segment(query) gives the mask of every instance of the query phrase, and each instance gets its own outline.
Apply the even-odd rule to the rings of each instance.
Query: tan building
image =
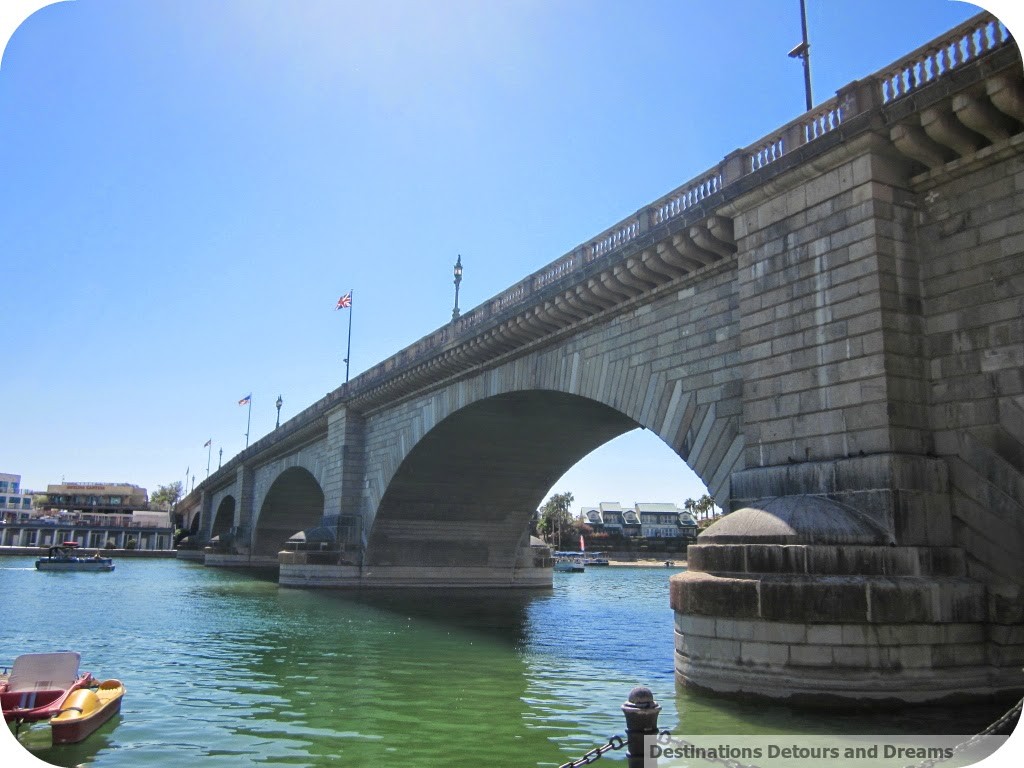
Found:
[[[148,510],[148,494],[147,489],[124,483],[98,483],[73,482],[47,485],[46,500],[43,506],[47,511],[62,511],[83,513],[128,514],[135,510]]]

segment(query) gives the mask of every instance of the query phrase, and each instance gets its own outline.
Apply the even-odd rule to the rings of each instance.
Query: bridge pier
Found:
[[[284,551],[279,554],[279,582],[282,586],[312,588],[442,588],[447,589],[474,588],[551,588],[553,581],[553,564],[548,547],[520,547],[514,563],[501,566],[477,565],[468,566],[450,565],[362,565],[339,562],[340,558],[337,552],[302,552]]]
[[[997,276],[1004,270],[1020,280],[1020,250],[990,232],[1003,233],[1004,215],[1020,206],[1020,187],[1009,179],[1021,169],[1022,139],[995,132],[992,146],[964,145],[933,129],[939,115],[950,124],[950,94],[939,89],[884,106],[869,78],[861,89],[876,105],[844,124],[848,134],[798,172],[781,164],[772,181],[737,195],[719,210],[732,217],[736,234],[743,380],[744,468],[730,473],[729,515],[707,529],[689,549],[689,570],[671,581],[671,603],[676,615],[676,673],[679,683],[724,694],[764,697],[808,704],[926,702],[1017,694],[1024,689],[1024,576],[1020,570],[1024,441],[1019,346],[1013,363],[1000,349],[1004,325],[1020,343],[1019,311],[1001,307],[1020,300]],[[985,93],[986,69],[969,69],[977,94]],[[1020,88],[1020,54],[1007,57]],[[926,155],[915,136],[923,136],[938,149]],[[970,270],[988,270],[979,287]]]
[[[442,588],[446,589],[477,588],[551,588],[553,571],[549,568],[515,570],[481,567],[451,568],[438,568],[418,566],[375,566],[364,570],[360,566],[324,565],[281,561],[279,582],[282,586],[310,588]]]
[[[865,511],[864,496],[909,496],[906,506],[915,508],[931,491],[907,486],[921,480],[921,464],[930,465],[924,475],[941,484],[946,478],[940,461],[902,462],[895,456],[892,461],[821,462],[812,467],[779,468],[760,477],[774,492],[787,475],[819,476],[828,495],[772,495],[741,508],[708,528],[688,550],[688,572],[671,579],[671,604],[676,613],[676,673],[682,684],[725,694],[762,696],[807,705],[845,705],[869,702],[922,702],[985,697],[1022,688],[1019,670],[991,663],[989,643],[987,586],[969,576],[965,552],[957,546],[898,545],[886,521]],[[876,489],[841,487],[857,478],[875,478]],[[861,506],[848,505],[849,497],[860,497]]]
[[[208,567],[245,568],[270,569],[278,567],[278,558],[274,556],[249,554],[227,553],[208,551],[203,556],[203,564]]]

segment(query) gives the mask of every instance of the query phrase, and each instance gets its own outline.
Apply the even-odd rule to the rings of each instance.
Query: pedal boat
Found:
[[[58,712],[68,696],[73,692],[94,683],[94,679],[90,673],[79,674],[80,654],[73,652],[23,654],[15,659],[5,688],[0,689],[0,705],[5,721],[17,723],[34,722],[48,719]]]
[[[125,691],[123,684],[119,680],[111,679],[100,682],[97,688],[82,688],[72,692],[62,704],[59,712],[50,719],[52,741],[53,745],[71,744],[80,742],[90,735],[119,711]]]

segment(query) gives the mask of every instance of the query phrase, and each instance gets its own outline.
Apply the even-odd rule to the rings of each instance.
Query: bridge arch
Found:
[[[573,465],[602,445],[639,427],[649,428],[680,455],[693,442],[700,425],[694,423],[698,411],[714,420],[714,410],[687,407],[678,387],[643,386],[644,402],[626,402],[621,409],[597,399],[552,388],[517,389],[467,402],[471,383],[463,383],[461,393],[436,395],[412,409],[416,414],[395,443],[404,451],[386,482],[376,512],[366,551],[369,565],[510,566],[527,530],[528,521],[550,487]],[[438,420],[426,430],[424,421],[433,415]],[[445,406],[464,404],[446,413]],[[476,391],[494,392],[489,385]],[[665,438],[670,433],[675,445]]]
[[[300,466],[293,466],[286,469],[275,478],[259,506],[254,523],[254,534],[252,542],[252,554],[258,556],[276,556],[288,538],[298,531],[317,526],[324,515],[324,493],[318,481],[310,471]]]
[[[414,447],[446,419],[476,403],[514,393],[529,393],[526,403],[541,403],[540,394],[573,396],[602,405],[656,435],[695,472],[720,508],[729,509],[732,495],[730,479],[751,457],[744,425],[744,390],[737,275],[734,269],[716,264],[701,271],[700,275],[627,307],[600,323],[577,323],[562,334],[530,342],[515,356],[492,366],[483,366],[446,384],[367,412],[365,439],[366,463],[365,513],[372,518],[378,511],[392,515],[383,497]],[[563,469],[586,455],[581,451]],[[582,416],[570,422],[577,426],[587,419]],[[593,449],[607,440],[590,443]]]

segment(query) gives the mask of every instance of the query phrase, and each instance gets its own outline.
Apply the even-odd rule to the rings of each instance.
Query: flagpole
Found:
[[[248,400],[248,404],[247,430],[245,435],[246,439],[246,450],[249,443],[249,436],[251,421],[251,411],[252,399],[251,394]]]
[[[354,305],[353,294],[354,290],[350,290],[348,294],[351,302],[349,308],[348,341],[345,361],[346,367],[346,376],[345,383],[348,384],[349,380],[350,355],[351,347],[352,314]]]
[[[188,479],[190,471],[190,464],[186,470],[183,489],[183,495],[188,495]]]
[[[212,440],[207,442],[208,450],[208,461],[206,475],[208,479],[210,471],[210,466],[212,454]]]

